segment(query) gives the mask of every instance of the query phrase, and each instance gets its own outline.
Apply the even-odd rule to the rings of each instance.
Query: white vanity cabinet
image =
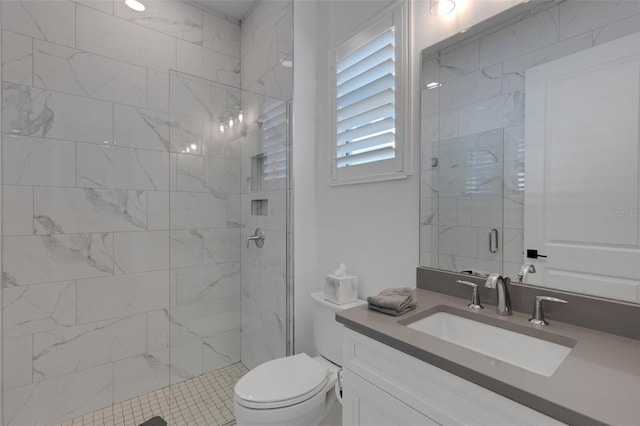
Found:
[[[343,426],[402,425],[559,425],[563,423],[477,385],[352,330],[345,328],[344,336],[343,377]]]

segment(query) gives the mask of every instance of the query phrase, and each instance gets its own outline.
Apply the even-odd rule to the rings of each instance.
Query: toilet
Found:
[[[237,426],[270,425],[297,426],[301,425],[318,426],[341,425],[341,408],[336,389],[337,376],[342,364],[342,332],[343,326],[335,321],[336,312],[367,303],[359,300],[350,304],[338,305],[324,300],[323,292],[311,293],[314,305],[313,313],[314,342],[316,351],[321,355],[313,358],[303,353],[268,361],[251,370],[236,383],[234,395],[234,408]]]

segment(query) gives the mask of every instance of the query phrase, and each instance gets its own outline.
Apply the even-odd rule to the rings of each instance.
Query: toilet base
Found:
[[[333,392],[329,392],[327,396],[326,407],[325,411],[318,426],[342,426],[342,407],[341,403],[337,400]]]
[[[325,402],[326,392],[321,392],[308,400],[294,406],[272,409],[267,409],[263,410],[247,408],[234,401],[234,410],[237,426],[256,426],[273,425],[290,426],[309,425],[320,425],[325,407]]]

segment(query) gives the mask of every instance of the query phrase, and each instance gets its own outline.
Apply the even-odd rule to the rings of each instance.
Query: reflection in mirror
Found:
[[[532,264],[537,272],[524,275],[526,283],[615,299],[640,302],[640,282],[638,137],[640,58],[640,2],[564,0],[522,4],[422,52],[421,101],[421,231],[420,265],[481,275],[495,271],[516,278],[524,263]],[[526,256],[525,249],[537,249],[540,257]],[[623,45],[629,46],[629,51],[620,53]],[[616,216],[611,212],[629,212]]]

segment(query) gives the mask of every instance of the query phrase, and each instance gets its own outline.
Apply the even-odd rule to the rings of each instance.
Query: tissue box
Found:
[[[327,275],[326,280],[324,294],[324,299],[339,305],[353,302],[357,300],[358,290],[358,279],[356,276],[348,275],[342,277],[338,277],[334,275]]]

